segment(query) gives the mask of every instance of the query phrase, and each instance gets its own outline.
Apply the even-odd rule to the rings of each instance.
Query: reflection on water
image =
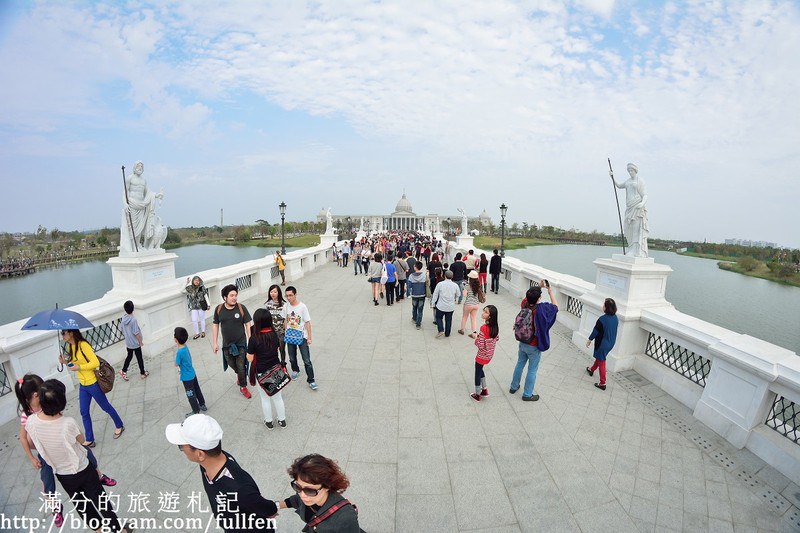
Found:
[[[719,269],[715,260],[696,258],[652,249],[650,255],[659,263],[669,265],[673,270],[667,280],[666,298],[680,311],[731,330],[756,337],[800,353],[800,288],[788,286]],[[533,246],[525,249],[506,251],[507,255],[556,271],[572,275],[594,283],[597,272],[593,262],[598,257],[610,258],[613,253],[622,253],[619,248],[574,245]]]
[[[27,276],[0,280],[0,300],[3,304],[0,308],[0,325],[32,316],[36,312],[53,307],[57,304],[62,308],[101,298],[108,291],[112,288],[112,276],[110,267],[103,261],[91,261],[87,262],[68,264],[50,269],[41,270]],[[201,271],[230,265],[245,261],[271,256],[277,248],[245,247],[210,245],[196,245],[169,250],[178,255],[175,265],[176,275],[179,279]]]

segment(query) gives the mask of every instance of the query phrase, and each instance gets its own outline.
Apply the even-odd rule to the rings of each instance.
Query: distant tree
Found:
[[[58,228],[53,228],[50,232],[50,236],[52,241],[54,241],[58,240],[61,235],[61,233]]]
[[[237,226],[234,230],[233,234],[233,238],[234,242],[245,242],[251,240],[251,233],[249,229],[245,226]]]
[[[255,222],[258,227],[259,234],[260,233],[263,237],[263,235],[267,234],[270,224],[265,220],[263,219],[259,219],[255,221]]]
[[[511,234],[516,235],[518,235],[519,231],[519,224],[515,222],[510,226]]]
[[[167,235],[164,242],[167,244],[181,244],[182,240],[181,236],[173,229],[170,227],[168,227]]]
[[[41,225],[39,225],[36,231],[36,237],[41,240],[45,239],[47,234],[47,228]]]
[[[751,256],[745,256],[740,258],[739,258],[737,262],[741,268],[742,268],[746,271],[751,272],[755,270],[759,266],[760,262]]]
[[[107,236],[103,234],[102,234],[94,241],[96,245],[103,246],[108,246],[109,244],[109,240]]]

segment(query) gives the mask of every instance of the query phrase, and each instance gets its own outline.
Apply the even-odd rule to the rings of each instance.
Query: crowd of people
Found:
[[[489,396],[484,367],[492,361],[501,330],[497,306],[486,303],[486,292],[498,293],[502,259],[495,249],[491,258],[472,252],[451,254],[450,245],[413,232],[392,232],[345,243],[333,256],[343,269],[352,262],[355,276],[366,275],[374,305],[391,306],[410,298],[411,318],[417,330],[421,329],[426,301],[433,311],[437,339],[450,336],[455,309],[462,306],[459,334],[471,337],[475,346],[473,401],[482,402]],[[174,329],[175,363],[191,409],[183,423],[166,426],[166,437],[190,461],[199,464],[203,484],[219,526],[226,531],[274,530],[278,510],[292,508],[312,531],[360,532],[357,508],[341,495],[350,483],[334,460],[314,454],[297,458],[287,471],[295,494],[281,501],[266,500],[251,475],[222,447],[223,427],[210,415],[192,360],[187,328]],[[31,464],[40,471],[44,491],[57,528],[64,523],[63,508],[55,488],[56,478],[73,501],[78,497],[88,504],[76,509],[92,530],[126,531],[103,489],[117,482],[100,471],[91,449],[96,446],[90,411],[92,399],[109,415],[115,426],[114,439],[121,437],[126,427],[107,397],[98,373],[101,361],[78,329],[62,331],[66,351],[58,358],[65,368],[77,373],[83,432],[73,418],[62,415],[67,403],[65,387],[59,380],[44,380],[31,373],[19,379],[15,389],[20,408],[21,421],[20,442]],[[228,284],[221,289],[222,302],[212,312],[212,353],[219,354],[225,369],[232,368],[241,394],[251,400],[250,386],[258,391],[266,429],[287,428],[287,407],[280,391],[301,374],[297,353],[301,355],[306,381],[312,391],[318,390],[310,348],[314,340],[310,309],[300,300],[296,286],[270,285],[265,303],[252,314],[238,299],[238,288]],[[522,401],[538,401],[535,387],[540,355],[550,347],[549,333],[559,310],[548,280],[528,289],[512,327],[518,344],[518,359],[509,383],[510,395],[523,388]],[[595,342],[594,365],[585,369],[591,375],[601,372],[597,389],[606,390],[605,360],[616,340],[617,322],[615,301],[608,299],[586,345]],[[141,354],[144,339],[134,314],[134,302],[126,301],[122,320],[127,356],[119,376],[127,382],[129,365],[135,355],[142,380],[148,377]],[[207,291],[199,275],[187,279],[185,292],[195,340],[206,335]],[[238,509],[213,504],[219,501],[218,495],[237,493]],[[544,290],[551,301],[540,301]]]
[[[4,276],[19,273],[27,272],[34,267],[34,263],[33,259],[22,257],[11,257],[4,259],[0,259],[0,275]]]

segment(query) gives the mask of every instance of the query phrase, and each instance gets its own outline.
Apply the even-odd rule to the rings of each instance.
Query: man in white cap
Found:
[[[255,481],[236,461],[231,455],[223,451],[221,443],[223,430],[214,418],[203,414],[189,416],[182,424],[171,424],[166,427],[166,437],[169,442],[177,445],[189,461],[199,464],[203,485],[215,516],[218,526],[228,533],[261,532],[274,532],[275,522],[273,518],[279,512],[276,502],[263,498]]]

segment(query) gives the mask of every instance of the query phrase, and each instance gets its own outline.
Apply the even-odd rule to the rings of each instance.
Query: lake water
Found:
[[[719,269],[716,260],[704,259],[655,250],[649,253],[658,263],[665,264],[673,269],[667,280],[666,299],[680,311],[737,332],[747,334],[800,353],[800,288],[776,283]],[[532,246],[524,249],[506,251],[506,255],[552,270],[572,275],[593,283],[596,281],[596,268],[592,261],[600,257],[610,258],[613,253],[621,253],[621,249],[616,248],[579,245]]]
[[[36,312],[55,307],[56,303],[63,308],[100,298],[113,287],[111,269],[104,261],[89,261],[80,263],[74,263],[51,269],[44,269],[27,276],[0,280],[0,300],[3,304],[0,308],[0,325],[32,316]],[[175,265],[176,275],[179,278],[192,275],[198,272],[273,255],[278,248],[246,246],[195,245],[168,250],[178,255]]]
[[[716,261],[652,250],[651,255],[660,263],[668,265],[674,270],[667,280],[666,298],[680,311],[740,333],[746,333],[800,353],[800,288],[783,285],[718,269]],[[29,276],[0,280],[0,324],[16,321],[58,304],[66,307],[102,297],[112,286],[111,269],[102,260],[68,265],[55,269],[39,271]],[[610,258],[612,253],[620,253],[619,248],[573,245],[531,247],[508,251],[507,255],[556,271],[572,275],[594,283],[596,272],[593,262],[598,257]],[[171,250],[178,255],[175,272],[178,277],[189,276],[197,272],[272,255],[276,248],[195,245]]]

